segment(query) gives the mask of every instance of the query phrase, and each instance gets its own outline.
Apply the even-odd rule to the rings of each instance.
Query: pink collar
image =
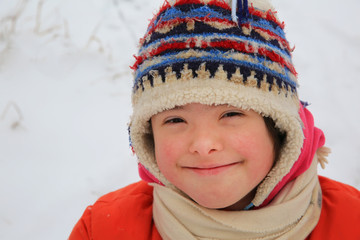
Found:
[[[259,208],[266,206],[278,193],[286,184],[294,179],[303,173],[309,168],[311,164],[315,154],[318,148],[322,147],[325,143],[325,137],[321,129],[314,126],[314,119],[310,111],[301,105],[299,112],[299,114],[303,123],[303,127],[304,141],[300,156],[293,166],[289,173],[278,183],[272,191]]]

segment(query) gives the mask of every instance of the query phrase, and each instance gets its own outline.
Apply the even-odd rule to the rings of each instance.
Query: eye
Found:
[[[173,117],[175,118],[170,118],[165,120],[164,123],[165,124],[173,124],[186,122],[182,119],[177,117]]]
[[[231,112],[227,112],[222,115],[222,118],[237,117],[243,116],[243,113],[234,111],[229,111]]]

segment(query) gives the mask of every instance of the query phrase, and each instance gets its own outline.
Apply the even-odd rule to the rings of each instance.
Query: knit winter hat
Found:
[[[275,165],[263,182],[258,186],[256,195],[252,203],[256,206],[261,205],[276,186],[290,171],[300,154],[304,138],[299,113],[300,104],[297,93],[297,76],[291,58],[291,49],[284,33],[284,24],[279,21],[270,3],[266,0],[241,1],[221,0],[174,0],[166,2],[151,22],[144,37],[140,43],[140,49],[134,65],[134,82],[132,98],[133,112],[129,128],[132,147],[138,158],[140,166],[154,181],[175,188],[161,173],[155,160],[154,145],[149,121],[152,116],[165,110],[191,103],[198,103],[212,105],[227,104],[247,110],[251,109],[264,116],[272,118],[279,129],[286,133],[286,139],[279,158]]]

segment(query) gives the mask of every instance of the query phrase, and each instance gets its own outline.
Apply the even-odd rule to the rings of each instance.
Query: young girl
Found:
[[[323,146],[325,141],[322,131],[315,127],[312,115],[299,100],[297,92],[297,74],[291,60],[291,48],[285,37],[283,23],[278,20],[270,3],[266,0],[240,1],[210,0],[168,0],[151,22],[143,39],[134,65],[133,112],[129,128],[132,147],[138,158],[140,176],[144,180],[103,196],[93,205],[87,208],[70,235],[70,239],[310,239],[360,239],[360,192],[354,188],[317,175],[317,164],[324,165],[329,150]]]

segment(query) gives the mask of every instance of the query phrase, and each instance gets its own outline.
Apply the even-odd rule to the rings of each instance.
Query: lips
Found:
[[[184,167],[184,168],[193,172],[200,175],[216,175],[226,171],[239,164],[241,164],[241,162],[237,162],[233,163],[220,165],[218,165],[199,167]]]

